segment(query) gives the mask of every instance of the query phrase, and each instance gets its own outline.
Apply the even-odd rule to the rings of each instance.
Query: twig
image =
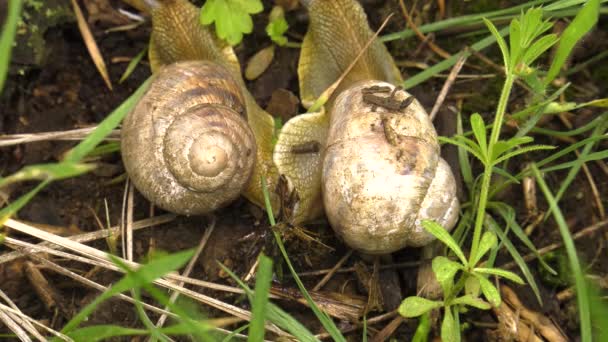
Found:
[[[468,57],[468,54],[461,54],[458,60],[452,69],[441,90],[433,107],[429,116],[432,122],[444,101],[448,93],[450,88],[454,82],[458,74],[464,65]]]
[[[68,239],[78,242],[88,242],[114,235],[118,233],[120,228],[117,225],[109,229],[100,230],[68,237]],[[166,214],[134,222],[133,229],[137,230],[149,227],[166,223],[172,221],[177,217],[173,214]],[[30,253],[34,252],[34,250],[27,249],[25,253],[18,251],[7,253],[0,256],[0,264],[14,260],[18,258],[26,256]],[[57,248],[58,247],[47,242],[43,242],[35,246]]]
[[[216,222],[216,218],[212,216],[211,222],[207,228],[195,252],[187,266],[182,274],[183,277],[189,277],[190,274],[195,264],[207,243],[209,239],[215,228]],[[156,324],[159,328],[163,326],[167,318],[167,315],[163,314],[158,320]],[[179,295],[179,292],[173,292],[170,298],[170,303],[174,303],[177,299]],[[183,287],[185,283],[183,281],[178,284]],[[165,306],[165,310],[169,309]]]
[[[401,8],[403,16],[406,20],[408,25],[415,33],[422,42],[427,42],[429,46],[434,52],[440,56],[445,59],[446,59],[452,56],[449,53],[439,47],[426,37],[418,28],[412,20],[408,12],[403,0],[399,0],[399,4]]]
[[[348,259],[352,254],[353,250],[351,248],[335,265],[315,286],[312,290],[313,291],[319,291],[331,278],[335,273]]]
[[[4,135],[0,135],[0,147],[5,147],[20,144],[51,140],[82,140],[98,127],[96,126],[92,127],[82,128],[64,131],[59,131],[35,133]],[[120,141],[120,130],[114,130],[103,140],[110,141]]]
[[[597,231],[598,230],[608,226],[608,220],[603,220],[585,228],[573,234],[573,240],[577,240],[582,237],[586,236]],[[559,242],[549,245],[537,250],[538,255],[543,255],[547,253],[562,247],[564,242]],[[533,260],[537,258],[537,254],[533,253],[530,253],[523,257],[523,261],[529,261]],[[513,268],[518,265],[513,261],[502,265],[500,268],[507,269]]]

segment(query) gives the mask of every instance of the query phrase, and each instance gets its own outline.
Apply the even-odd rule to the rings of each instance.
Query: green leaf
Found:
[[[521,28],[520,23],[518,19],[513,19],[510,24],[509,32],[510,46],[510,65],[514,65],[516,64],[521,52]]]
[[[562,67],[566,61],[570,53],[580,39],[597,23],[600,11],[599,12],[600,0],[588,0],[570,24],[561,35],[559,44],[553,61],[544,81],[547,85],[551,83],[559,73]]]
[[[467,294],[467,295],[462,296],[455,299],[451,302],[451,305],[454,305],[459,304],[471,306],[482,310],[487,310],[491,308],[490,304],[477,297],[473,297],[473,296]]]
[[[414,335],[412,338],[412,342],[427,342],[431,329],[430,315],[431,314],[427,313],[420,316],[419,322]]]
[[[480,291],[480,285],[479,280],[474,276],[472,276],[468,275],[465,281],[465,294],[469,295],[473,297],[479,297]]]
[[[510,64],[510,57],[509,50],[504,39],[501,34],[497,29],[492,22],[485,18],[482,19],[496,40],[501,50],[503,57],[503,62],[505,66],[505,71],[508,72],[514,67]]]
[[[443,302],[439,301],[434,301],[424,298],[416,296],[412,296],[405,299],[399,306],[398,311],[402,316],[408,318],[417,317],[430,311],[434,309],[439,308],[443,306]]]
[[[127,336],[148,335],[148,330],[128,328],[115,325],[97,325],[95,326],[85,327],[77,329],[67,335],[76,341],[89,341],[93,342],[108,339],[112,337]]]
[[[526,50],[522,58],[522,62],[526,64],[526,65],[530,65],[547,50],[551,47],[558,42],[559,38],[554,34],[550,34],[542,37],[538,40],[530,47]]]
[[[460,260],[463,265],[467,265],[467,261],[462,251],[457,243],[452,237],[447,230],[435,222],[428,220],[422,220],[422,226],[431,234],[450,248],[456,255]]]
[[[265,330],[265,323],[269,291],[272,278],[272,260],[262,254],[259,258],[259,262],[256,277],[255,291],[253,296],[252,307],[252,319],[250,324],[248,341],[260,341],[264,340]]]
[[[517,146],[529,143],[533,141],[533,138],[526,136],[522,137],[514,137],[508,140],[501,140],[497,142],[494,146],[492,150],[492,159],[494,160],[500,157],[504,153],[509,150]]]
[[[542,150],[546,150],[555,149],[555,147],[554,146],[544,145],[532,145],[534,146],[529,146],[523,147],[518,150],[504,154],[503,156],[495,160],[493,164],[495,165],[521,154],[527,153],[533,151]]]
[[[283,9],[279,6],[275,6],[272,10],[269,16],[269,22],[266,28],[266,32],[273,42],[280,46],[283,46],[287,44],[288,40],[284,35],[287,30],[288,30],[289,26],[285,18]]]
[[[484,160],[488,160],[488,151],[487,138],[485,124],[482,117],[478,113],[474,113],[471,117],[471,123],[472,129],[480,148],[481,152],[484,157]]]
[[[495,234],[491,232],[486,231],[483,235],[480,241],[477,254],[475,256],[471,265],[476,265],[487,252],[492,248],[496,246],[497,242],[497,238]]]
[[[244,34],[252,33],[253,23],[251,15],[263,11],[263,6],[260,0],[207,0],[201,9],[200,18],[201,24],[208,25],[215,22],[216,35],[220,38],[226,41],[231,45],[235,45],[241,42]]]
[[[479,282],[480,287],[482,292],[487,300],[495,307],[499,306],[501,302],[501,298],[497,288],[486,278],[482,275],[473,272],[472,274],[476,277]]]
[[[473,179],[473,174],[472,170],[467,153],[467,149],[457,145],[458,149],[458,156],[462,177],[470,192],[472,191]],[[464,132],[462,120],[462,116],[461,111],[457,111],[457,134],[461,136]]]
[[[452,261],[445,257],[441,256],[438,256],[433,259],[432,264],[432,268],[436,278],[443,290],[444,295],[448,296],[447,295],[451,293],[451,290],[454,284],[454,276],[458,271],[463,269],[462,265],[456,262]]]
[[[509,271],[497,268],[474,268],[474,272],[485,274],[497,275],[498,276],[508,279],[521,285],[525,284],[521,277],[514,273]]]
[[[442,137],[438,137],[440,142],[445,143],[449,143],[467,151],[472,154],[483,163],[485,163],[485,159],[480,150],[478,145],[473,141],[469,139],[462,136],[456,136],[453,138]]]
[[[452,314],[451,307],[447,306],[444,311],[444,315],[441,327],[441,338],[443,342],[458,342],[460,339],[460,331]]]
[[[11,53],[18,24],[20,20],[20,16],[22,5],[22,0],[12,0],[8,2],[8,11],[5,18],[3,14],[4,23],[0,37],[0,93],[2,92],[8,71],[11,57]],[[4,7],[5,11],[6,7]]]

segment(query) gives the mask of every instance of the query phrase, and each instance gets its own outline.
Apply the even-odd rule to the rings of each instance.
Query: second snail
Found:
[[[224,205],[242,193],[256,204],[263,206],[263,196],[259,182],[261,175],[265,175],[271,190],[275,189],[279,173],[284,175],[291,189],[297,193],[299,200],[294,207],[291,223],[298,224],[312,220],[326,213],[332,228],[352,248],[371,254],[387,254],[407,246],[423,246],[434,239],[420,225],[422,218],[435,220],[449,230],[454,226],[458,215],[458,203],[453,175],[448,165],[440,156],[436,133],[424,109],[409,93],[395,88],[403,80],[392,58],[382,43],[375,41],[346,76],[321,112],[298,115],[285,124],[273,149],[272,118],[257,105],[244,85],[234,53],[198,24],[196,9],[185,0],[152,2],[159,6],[146,9],[152,13],[153,23],[151,62],[153,68],[160,69],[163,64],[172,64],[182,60],[199,59],[220,66],[233,81],[225,83],[232,90],[236,112],[233,127],[240,127],[242,139],[234,154],[221,152],[214,157],[231,155],[240,159],[230,165],[237,167],[231,190],[212,192],[210,205],[193,204],[194,197],[185,196],[185,202],[178,207],[156,199],[157,190],[154,182],[144,176],[145,182],[135,181],[138,190],[145,183],[152,185],[150,189],[140,189],[147,197],[166,209],[187,214],[207,213]],[[307,107],[339,77],[373,35],[361,6],[354,0],[303,0],[309,12],[310,24],[302,46],[298,70],[301,102]],[[181,25],[167,20],[174,14],[186,15]],[[123,143],[141,144],[146,138],[123,138]],[[302,147],[311,144],[319,148],[305,153],[298,152]],[[129,158],[141,153],[127,151],[122,157]],[[272,204],[277,211],[279,202],[273,193]],[[206,192],[187,184],[185,189]],[[168,38],[186,35],[188,39],[177,40]],[[148,139],[156,143],[165,138],[157,137]],[[159,198],[175,197],[170,191]],[[186,92],[206,92],[185,87]],[[131,127],[128,119],[124,127],[135,133]],[[197,138],[186,138],[194,146]],[[175,152],[165,149],[165,157]],[[132,163],[126,160],[127,170]],[[193,47],[187,42],[198,42]],[[158,166],[150,164],[152,171]]]

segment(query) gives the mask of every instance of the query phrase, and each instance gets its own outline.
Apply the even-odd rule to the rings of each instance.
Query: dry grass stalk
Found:
[[[71,0],[72,4],[75,15],[77,20],[78,26],[88,51],[96,67],[103,79],[107,87],[112,91],[112,86],[106,66],[102,56],[100,52],[96,42],[91,32],[80,8],[76,0]]]
[[[13,320],[18,322],[28,332],[35,337],[40,341],[47,341],[30,322],[21,318],[21,317],[15,315],[11,313],[6,313],[10,315]],[[22,313],[15,303],[0,289],[0,296],[10,307],[19,312]]]
[[[82,128],[72,130],[35,133],[0,135],[0,147],[4,147],[16,145],[43,141],[56,140],[65,140],[69,141],[76,140],[82,140],[88,136],[91,132],[97,128],[97,126]],[[120,141],[120,130],[114,130],[104,139],[107,141]]]
[[[116,235],[119,231],[119,226],[115,226],[108,229],[106,229],[88,233],[81,234],[69,237],[69,239],[78,242],[88,242],[103,238],[106,238],[112,235]],[[176,215],[172,214],[166,214],[134,222],[133,229],[137,230],[170,222],[176,218]],[[7,253],[0,256],[0,264],[15,260],[15,259],[26,256],[30,253],[36,251],[27,249],[25,253],[18,251]],[[59,248],[57,246],[47,242],[43,242],[38,245],[54,248]]]
[[[100,262],[102,267],[109,268],[117,268],[112,263],[107,253],[65,238],[51,234],[13,219],[9,219],[5,222],[5,226],[20,232],[52,243],[76,252],[94,261]],[[247,321],[251,321],[251,312],[199,293],[180,286],[176,285],[176,281],[184,280],[185,281],[191,279],[173,274],[168,274],[165,278],[155,279],[154,283],[168,289],[173,290],[199,301],[202,303]],[[287,337],[292,336],[273,324],[267,323],[266,328],[278,335]],[[142,265],[122,259],[121,262],[134,269],[136,269]],[[214,288],[229,288],[231,287],[212,284]],[[232,288],[237,292],[243,293],[241,289]]]

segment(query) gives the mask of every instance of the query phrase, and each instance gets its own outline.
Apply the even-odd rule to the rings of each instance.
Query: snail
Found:
[[[324,210],[333,229],[350,247],[368,254],[387,254],[407,246],[423,246],[434,239],[421,225],[421,219],[433,219],[449,230],[456,224],[459,206],[454,178],[449,166],[440,156],[437,135],[430,119],[420,104],[408,93],[393,86],[402,82],[401,76],[392,58],[382,43],[375,40],[346,76],[327,103],[328,110],[296,116],[285,124],[280,133],[273,158],[280,173],[285,175],[291,187],[298,193],[301,200],[294,209],[294,222],[305,222],[319,216]],[[302,2],[307,6],[310,16],[310,24],[304,40],[298,69],[302,102],[308,106],[339,77],[373,35],[367,23],[367,18],[361,6],[354,0],[311,0]],[[298,148],[316,142],[322,147],[308,153],[294,153]]]
[[[245,119],[245,101],[238,84],[227,69],[217,64],[204,61],[187,61],[172,64],[163,68],[156,74],[147,91],[123,122],[121,133],[121,149],[125,168],[136,188],[149,200],[165,210],[188,215],[208,213],[223,206],[237,198],[245,188],[252,174],[256,151],[255,138]]]
[[[145,98],[146,106],[169,107],[174,106],[180,108],[167,108],[171,112],[166,116],[189,111],[210,101],[216,106],[216,100],[221,102],[223,119],[206,120],[206,124],[215,125],[222,121],[223,129],[233,129],[240,133],[226,134],[242,142],[243,146],[237,146],[225,155],[227,159],[224,166],[230,170],[220,175],[231,175],[235,178],[209,193],[213,199],[196,204],[190,202],[195,200],[192,194],[170,199],[178,203],[169,203],[168,197],[177,197],[172,193],[186,194],[178,182],[171,182],[171,189],[159,191],[162,187],[152,180],[152,173],[161,170],[162,164],[152,164],[161,161],[159,157],[148,158],[143,155],[142,149],[158,150],[163,148],[149,143],[167,143],[159,137],[155,140],[150,140],[149,126],[133,128],[127,124],[134,122],[136,126],[151,123],[151,119],[145,120],[147,114],[140,114],[131,119],[126,119],[123,134],[124,146],[134,143],[133,152],[123,149],[123,160],[138,190],[158,205],[174,212],[191,214],[209,212],[227,203],[229,198],[234,199],[238,188],[241,193],[256,205],[264,208],[264,198],[260,179],[264,174],[268,189],[274,189],[278,181],[278,173],[272,161],[274,126],[272,116],[259,107],[247,89],[241,75],[240,66],[232,48],[216,37],[209,27],[202,26],[199,21],[199,9],[186,0],[122,0],[126,3],[149,14],[152,19],[152,29],[149,48],[149,58],[152,72],[164,75],[156,77],[155,83],[169,82],[176,87],[171,89],[165,85],[149,91]],[[270,200],[274,210],[279,210],[279,198],[273,191],[269,191]],[[196,123],[188,127],[188,131],[196,129],[208,130],[196,117]],[[193,133],[184,133],[183,140],[193,144]],[[184,188],[200,192],[205,191],[185,182]],[[133,175],[135,166],[144,168],[142,175]],[[245,121],[230,113],[227,107],[242,115]],[[183,61],[204,61],[205,63],[182,64]],[[144,157],[143,161],[128,161],[133,157]],[[168,179],[167,173],[163,169],[161,178]],[[179,161],[180,166],[185,165],[183,161]],[[213,197],[222,194],[223,198]],[[208,77],[217,80],[212,82]],[[181,67],[173,67],[177,63]],[[198,115],[190,113],[190,117]]]

